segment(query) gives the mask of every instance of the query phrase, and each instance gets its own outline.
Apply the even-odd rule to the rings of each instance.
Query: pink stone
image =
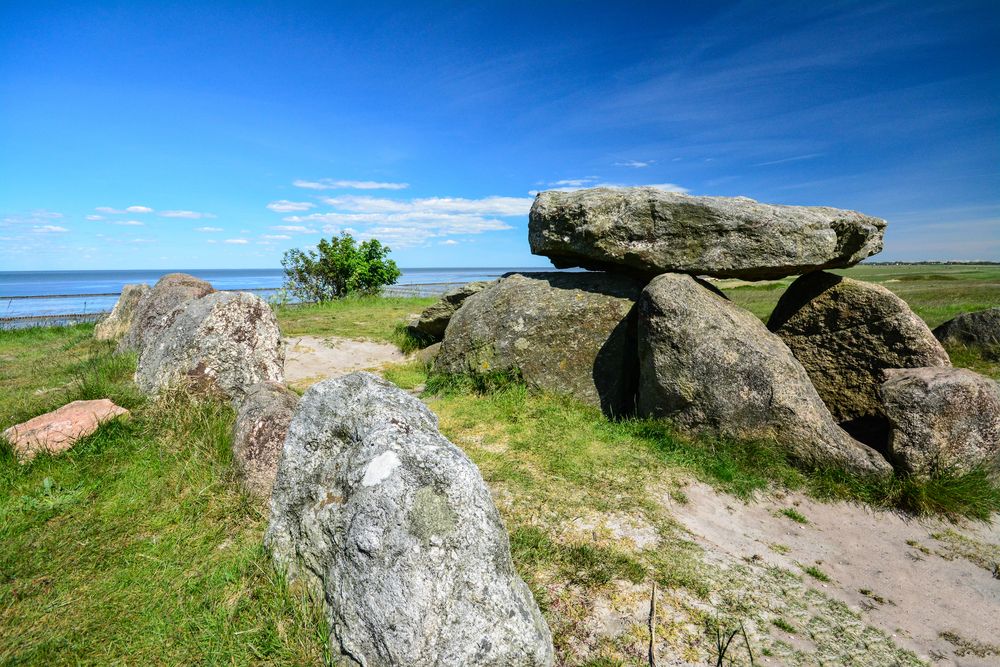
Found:
[[[79,439],[92,433],[104,422],[130,413],[107,399],[98,400],[78,400],[65,405],[54,411],[34,417],[26,422],[10,427],[3,432],[3,436],[12,444],[15,454],[21,463],[26,463],[43,451],[55,455],[70,449]]]

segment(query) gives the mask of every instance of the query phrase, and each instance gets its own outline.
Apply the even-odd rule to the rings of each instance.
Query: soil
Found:
[[[322,337],[302,336],[285,339],[285,380],[292,388],[303,389],[321,380],[363,370],[378,372],[387,366],[405,361],[406,357],[395,345],[390,344],[331,336]]]

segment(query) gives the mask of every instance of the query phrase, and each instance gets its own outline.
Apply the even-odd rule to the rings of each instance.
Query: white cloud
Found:
[[[310,202],[297,202],[286,200],[277,200],[266,205],[269,210],[280,213],[297,212],[305,211],[315,207],[315,204]]]
[[[149,207],[136,205],[126,207],[125,209],[116,209],[112,207],[104,206],[95,207],[95,211],[106,214],[142,213],[149,213],[153,212],[153,209]]]
[[[268,235],[266,234],[261,236],[263,239],[276,240],[288,240],[292,238],[291,236],[283,234],[273,235]]]
[[[250,243],[247,239],[237,238],[232,239],[226,239],[224,242],[228,244],[242,245]]]
[[[135,220],[125,220],[123,221],[110,221],[111,224],[126,226],[144,226],[143,222]]]
[[[649,166],[655,163],[655,160],[647,160],[643,161],[637,160],[627,160],[614,163],[615,166],[625,167],[632,168],[644,168]]]
[[[299,179],[293,182],[294,187],[317,190],[344,189],[353,189],[372,190],[376,189],[393,190],[401,190],[409,187],[409,183],[366,181],[348,180],[320,179],[317,181],[308,181]]]
[[[584,189],[593,188],[605,188],[618,189],[636,187],[646,187],[658,189],[668,192],[682,193],[687,193],[688,189],[673,183],[645,184],[626,184],[602,182],[590,184],[584,187],[560,187],[550,188],[550,190],[565,192],[572,192]],[[538,194],[539,190],[532,190],[528,193],[534,196]]]
[[[134,244],[142,244],[155,243],[156,241],[155,239],[147,238],[135,238],[127,242]]]
[[[149,207],[133,205],[126,208],[124,212],[133,213],[149,213],[153,212],[153,209]]]
[[[166,210],[159,213],[160,216],[170,218],[195,219],[209,219],[217,217],[214,214],[187,210]]]
[[[218,241],[214,239],[210,239],[206,241],[206,242],[210,244],[216,244],[217,242]]]
[[[104,219],[104,217],[100,215],[88,215],[84,218],[89,221],[99,221]]]
[[[36,225],[32,228],[35,233],[61,233],[70,231],[67,228],[59,226],[53,225]]]
[[[298,225],[277,225],[270,228],[277,231],[295,233],[312,234],[319,233],[316,229],[309,227]],[[285,220],[291,220],[291,218],[285,218]]]
[[[197,227],[194,231],[202,233],[208,233],[221,232],[225,230],[222,228],[206,226],[207,227]]]
[[[558,187],[580,187],[585,186],[589,183],[596,181],[599,177],[584,177],[586,178],[570,179],[565,179],[554,182],[548,185]]]
[[[110,214],[117,214],[124,213],[124,211],[118,210],[111,207],[103,206],[97,206],[94,210],[101,213]]]
[[[459,242],[453,239],[448,239],[443,241],[439,244],[444,245],[448,245],[450,246],[459,244]]]

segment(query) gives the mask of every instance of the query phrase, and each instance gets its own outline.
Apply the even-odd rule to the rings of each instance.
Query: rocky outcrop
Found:
[[[444,294],[439,301],[425,309],[416,320],[409,327],[412,334],[418,338],[431,343],[442,340],[447,326],[453,315],[467,298],[492,284],[490,281],[478,281],[469,283]]]
[[[128,332],[140,302],[151,290],[146,283],[124,285],[118,300],[110,314],[95,325],[95,339],[100,340],[118,340]]]
[[[812,465],[838,465],[857,472],[884,474],[892,469],[879,453],[856,441],[838,427],[809,380],[809,376],[779,337],[770,332],[753,314],[731,303],[726,297],[685,274],[664,274],[654,279],[643,291],[639,304],[639,377],[638,406],[640,415],[670,419],[683,430],[745,440],[771,440],[786,446],[796,459]]]
[[[825,268],[847,267],[881,251],[886,221],[855,212],[825,207],[784,206],[763,204],[747,198],[697,197],[646,188],[599,188],[568,192],[548,191],[538,194],[529,216],[529,240],[532,253],[549,257],[557,268],[580,267],[597,270],[626,271],[648,277],[667,272],[753,280],[780,278]]]
[[[887,435],[879,390],[886,369],[950,365],[949,357],[922,320],[912,312],[905,302],[884,287],[823,272],[817,272],[800,277],[786,290],[771,315],[768,326],[781,337],[804,367],[820,395],[836,419],[855,435],[869,443],[883,445]]]
[[[530,385],[575,397],[587,403],[600,406],[607,414],[626,414],[633,411],[636,377],[634,303],[643,288],[641,283],[626,276],[604,273],[513,273],[467,299],[451,320],[433,368],[438,373],[518,373]]]
[[[967,369],[930,367],[886,370],[887,380],[882,384],[880,390],[886,414],[891,424],[890,449],[895,460],[902,469],[919,476],[931,476],[945,472],[961,474],[981,465],[996,465],[1000,460],[1000,386],[994,381]]]
[[[266,381],[250,386],[239,405],[235,422],[232,447],[235,469],[245,489],[258,498],[265,499],[270,498],[280,455],[289,425],[300,397],[281,383]]]
[[[985,310],[962,314],[942,324],[933,330],[934,336],[942,343],[963,345],[976,349],[990,357],[1000,359],[1000,307],[996,307]]]
[[[475,465],[437,430],[437,419],[423,403],[384,380],[368,373],[356,373],[314,384],[303,397],[290,426],[273,491],[266,542],[278,564],[325,600],[333,644],[350,662],[363,665],[550,665],[554,661],[550,632],[528,588],[514,572],[507,535],[487,487]]]
[[[118,348],[118,352],[133,351],[141,353],[148,342],[156,340],[165,329],[170,326],[178,308],[187,301],[200,298],[215,291],[213,287],[207,282],[186,274],[175,273],[162,276],[151,290],[140,300],[135,310],[130,327],[120,341]]]
[[[11,427],[3,431],[3,437],[12,445],[15,455],[21,463],[26,463],[42,452],[54,455],[62,453],[73,447],[78,440],[93,433],[103,423],[122,415],[128,415],[129,411],[106,399],[74,401],[61,407],[54,411],[37,416],[25,422]]]
[[[249,386],[268,380],[282,383],[284,357],[279,329],[273,311],[259,296],[245,292],[217,292],[183,303],[171,317],[171,324],[147,344],[140,356],[135,377],[136,383],[144,393],[155,394],[175,386],[186,386],[198,392],[215,394],[240,402]]]

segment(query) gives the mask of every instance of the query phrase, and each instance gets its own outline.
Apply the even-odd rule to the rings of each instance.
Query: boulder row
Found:
[[[957,344],[976,349],[990,357],[1000,359],[1000,306],[984,310],[961,314],[937,327],[933,331],[934,336],[941,342],[947,344]]]
[[[514,572],[507,535],[487,487],[474,463],[437,431],[437,419],[422,402],[375,375],[360,372],[314,384],[303,396],[288,431],[271,500],[271,517],[265,540],[277,564],[325,600],[333,646],[354,664],[373,666],[390,665],[552,665],[553,653],[550,632],[527,586]]]
[[[980,465],[996,466],[1000,458],[1000,386],[994,381],[966,369],[931,367],[927,368],[893,369],[885,371],[887,378],[880,389],[885,411],[891,425],[890,450],[899,467],[917,476],[933,476],[942,472],[965,473]]]
[[[446,292],[439,301],[425,309],[409,327],[412,334],[418,338],[431,343],[440,341],[443,337],[448,324],[454,314],[467,298],[493,283],[487,281],[476,281]]]
[[[244,488],[257,498],[270,499],[280,455],[289,425],[300,397],[284,385],[276,382],[266,381],[251,385],[239,405],[235,422],[232,446],[235,468]]]
[[[132,351],[141,353],[149,341],[156,340],[159,336],[171,323],[178,307],[187,301],[200,298],[215,291],[211,284],[188,274],[175,273],[162,276],[150,291],[144,295],[137,305],[128,330],[121,339],[117,348],[119,352]]]
[[[500,281],[469,297],[453,317],[434,363],[434,371],[452,374],[506,372],[519,373],[528,384],[544,389],[573,396],[587,403],[601,407],[607,414],[619,415],[633,412],[637,376],[634,304],[642,289],[642,283],[623,275],[604,273],[542,273],[508,273]]]
[[[198,392],[218,394],[239,403],[250,386],[265,380],[283,382],[284,355],[277,321],[269,305],[258,296],[245,292],[216,292],[200,298],[188,300],[172,315],[170,325],[149,342],[140,356],[135,376],[136,383],[143,392],[152,395],[175,386],[185,385]]]
[[[95,325],[95,339],[100,340],[118,340],[126,334],[130,328],[139,304],[146,294],[150,291],[150,287],[145,283],[124,285],[118,300],[108,316]]]
[[[595,188],[571,192],[549,191],[538,193],[529,215],[529,243],[533,254],[549,257],[557,268],[582,267],[595,270],[624,271],[648,277],[669,271],[750,280],[772,279],[826,268],[847,267],[881,251],[886,221],[855,212],[825,207],[782,206],[759,203],[747,198],[690,196],[647,187],[630,188]]]
[[[824,272],[817,272],[800,277],[791,284],[779,301],[769,319],[768,327],[780,336],[805,368],[818,392],[836,419],[857,437],[880,447],[885,446],[886,426],[878,392],[886,369],[934,366],[950,367],[948,355],[926,325],[900,298],[884,287]]]
[[[779,337],[770,332],[756,316],[730,302],[725,296],[688,275],[666,273],[652,280],[643,291],[639,304],[639,415],[669,419],[684,431],[747,440],[772,440],[788,448],[793,457],[809,465],[837,465],[862,474],[884,474],[892,471],[890,465],[878,452],[858,442],[837,426],[802,367]]]

